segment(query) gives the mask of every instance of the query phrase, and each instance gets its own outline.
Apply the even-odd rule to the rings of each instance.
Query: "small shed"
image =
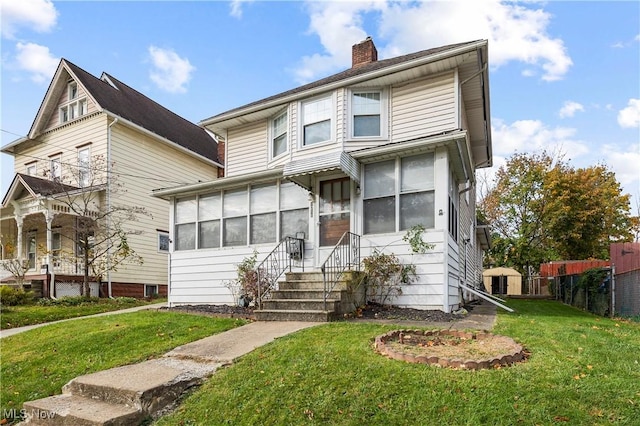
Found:
[[[518,295],[522,295],[522,276],[519,272],[511,268],[499,267],[497,268],[488,269],[483,272],[483,282],[488,293],[493,294]]]

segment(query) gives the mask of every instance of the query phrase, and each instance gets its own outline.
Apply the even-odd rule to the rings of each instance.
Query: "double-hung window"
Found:
[[[191,198],[178,199],[175,205],[175,250],[186,250],[195,249],[196,233],[196,225],[197,201],[195,197],[189,197]]]
[[[252,186],[250,192],[250,244],[270,243],[276,241],[276,214],[277,186],[271,184],[266,185],[260,185]]]
[[[32,176],[36,176],[37,172],[37,162],[31,162],[33,163],[26,164],[25,167],[25,173],[28,175]]]
[[[78,183],[80,187],[85,187],[89,186],[91,182],[90,163],[90,146],[86,146],[78,148]]]
[[[271,157],[275,158],[287,152],[288,140],[287,134],[288,122],[288,116],[286,112],[272,120],[271,125]]]
[[[238,246],[247,244],[247,216],[248,210],[247,189],[243,188],[238,190],[225,191],[223,198],[223,246]]]
[[[307,146],[332,140],[332,128],[333,106],[333,101],[331,96],[318,98],[307,101],[301,103],[303,143],[301,144]]]
[[[434,157],[432,153],[418,155],[399,158],[365,165],[364,176],[364,233],[369,234],[392,232],[406,230],[415,225],[420,225],[431,229],[434,225]]]
[[[382,134],[382,124],[381,120],[382,106],[382,93],[379,91],[353,91],[352,96],[351,110],[352,114],[352,136],[356,138],[361,137],[380,137]]]
[[[220,246],[220,224],[221,202],[221,197],[220,193],[216,193],[200,196],[198,202],[198,248],[216,248]]]
[[[61,177],[61,157],[60,153],[50,157],[50,169],[49,173],[52,180],[59,181]]]

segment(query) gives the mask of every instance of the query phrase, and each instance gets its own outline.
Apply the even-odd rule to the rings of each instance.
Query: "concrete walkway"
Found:
[[[19,333],[52,324],[87,318],[104,316],[138,311],[150,309],[158,309],[167,305],[166,303],[155,303],[157,304],[152,304],[134,307],[120,310],[112,311],[85,316],[71,318],[55,321],[8,329],[4,330],[0,330],[0,338],[8,337]]]

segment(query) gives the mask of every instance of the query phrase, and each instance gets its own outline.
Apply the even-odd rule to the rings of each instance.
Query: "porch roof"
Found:
[[[5,208],[11,200],[15,200],[22,197],[26,192],[34,198],[72,192],[80,190],[81,188],[41,178],[25,174],[17,173],[11,183],[2,201],[2,207]]]
[[[343,172],[353,180],[358,183],[360,182],[360,163],[347,153],[343,151],[290,162],[284,166],[283,177],[297,184],[310,191],[312,190],[312,178],[315,174],[331,171],[338,170]]]

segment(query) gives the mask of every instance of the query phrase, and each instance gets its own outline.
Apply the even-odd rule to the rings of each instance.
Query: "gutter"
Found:
[[[477,51],[488,44],[485,39],[462,47],[456,48],[424,57],[390,66],[385,68],[320,86],[304,91],[273,99],[264,103],[259,103],[250,107],[238,110],[228,114],[224,114],[216,116],[200,121],[198,124],[202,126],[207,126],[272,107],[293,101],[297,99],[311,96],[342,87],[352,85],[357,83],[391,74],[411,68],[462,54],[469,51]]]

